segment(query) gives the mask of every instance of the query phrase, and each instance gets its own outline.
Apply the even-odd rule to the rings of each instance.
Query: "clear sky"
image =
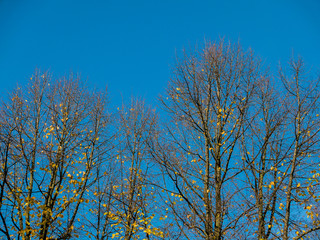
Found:
[[[281,62],[286,63],[292,54],[301,55],[309,66],[320,70],[320,0],[251,0],[138,0],[76,0],[0,0],[0,93],[3,97],[18,84],[23,86],[36,68],[53,72],[57,77],[73,72],[79,73],[89,84],[98,88],[107,86],[113,105],[119,105],[122,98],[127,99],[131,96],[142,96],[150,103],[154,103],[154,97],[164,92],[177,53],[181,53],[181,49],[203,44],[205,39],[215,41],[221,37],[241,43],[244,48],[250,47],[269,64],[276,66]]]

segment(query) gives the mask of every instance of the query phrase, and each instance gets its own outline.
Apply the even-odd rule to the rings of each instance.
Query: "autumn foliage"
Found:
[[[209,240],[232,239],[316,239],[320,228],[319,206],[320,150],[320,98],[319,79],[310,75],[301,58],[290,60],[289,66],[274,74],[267,69],[251,50],[245,51],[238,45],[223,42],[209,43],[203,49],[186,52],[178,59],[165,95],[161,96],[159,103],[164,111],[162,116],[139,100],[134,99],[128,104],[112,110],[107,103],[107,92],[90,90],[76,75],[55,80],[48,72],[36,71],[29,81],[29,85],[15,89],[1,105],[0,122],[0,239],[125,239],[204,239]]]

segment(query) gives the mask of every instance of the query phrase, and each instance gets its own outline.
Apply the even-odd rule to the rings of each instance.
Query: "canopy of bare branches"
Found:
[[[310,74],[301,58],[293,59],[276,73],[271,73],[250,50],[243,50],[240,45],[222,42],[208,43],[202,49],[185,52],[178,59],[165,95],[160,97],[159,104],[164,110],[165,118],[139,100],[133,99],[129,104],[113,110],[107,105],[107,92],[91,90],[75,75],[55,80],[48,72],[36,71],[27,85],[16,89],[1,104],[0,111],[0,239],[98,239],[191,239],[219,240],[224,239],[317,239],[320,231],[320,183],[320,100],[319,77]]]

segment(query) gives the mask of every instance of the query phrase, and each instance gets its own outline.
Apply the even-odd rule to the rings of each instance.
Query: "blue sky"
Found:
[[[275,68],[281,62],[286,63],[293,54],[303,56],[309,67],[320,69],[320,1],[303,0],[305,1],[258,0],[254,1],[218,0],[137,0],[133,1],[111,0],[72,1],[68,0],[0,0],[0,93],[3,97],[18,84],[24,86],[35,69],[50,70],[56,77],[74,72],[79,73],[91,86],[100,88],[108,86],[112,105],[120,105],[122,97],[125,101],[132,96],[141,96],[149,103],[155,103],[154,98],[163,92],[169,79],[176,55],[184,48],[190,49],[194,46],[203,44],[205,39],[215,41],[224,36],[227,40],[239,41],[244,48],[250,47],[269,64]]]

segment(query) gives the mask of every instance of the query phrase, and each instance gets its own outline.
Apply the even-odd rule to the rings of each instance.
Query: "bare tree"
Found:
[[[299,239],[319,229],[315,203],[319,197],[318,176],[318,163],[317,159],[319,151],[319,97],[318,80],[309,81],[304,72],[302,59],[291,60],[290,73],[289,77],[281,70],[282,87],[280,82],[277,90],[273,87],[274,82],[267,77],[260,83],[255,95],[255,106],[250,118],[245,123],[247,129],[242,136],[241,145],[242,163],[246,179],[246,202],[254,210],[247,215],[247,231],[259,239]]]
[[[163,234],[159,228],[154,225],[158,223],[154,219],[156,216],[155,189],[149,184],[154,173],[153,165],[150,159],[149,143],[157,134],[157,117],[154,111],[146,107],[143,103],[133,99],[130,105],[119,110],[119,143],[118,154],[116,158],[119,165],[119,170],[118,185],[116,186],[114,211],[108,213],[116,217],[118,223],[116,223],[118,231],[116,236],[123,236],[124,240],[138,239],[144,236],[144,239],[153,239],[156,237],[161,237]]]
[[[242,166],[244,177],[245,190],[243,195],[246,199],[246,203],[252,211],[246,215],[247,219],[247,230],[253,237],[256,233],[258,239],[269,239],[274,236],[273,228],[277,215],[278,202],[282,176],[278,175],[278,170],[285,160],[286,154],[283,152],[285,148],[286,121],[288,114],[288,109],[285,99],[282,99],[274,88],[268,76],[265,76],[255,91],[254,106],[251,110],[251,115],[246,121],[244,125],[246,126],[241,139],[241,152]]]
[[[165,179],[170,181],[167,185],[167,192],[178,199],[168,201],[177,226],[176,232],[180,231],[183,238],[192,239],[221,239],[225,236],[233,235],[239,221],[249,209],[247,209],[241,205],[241,196],[236,181],[241,169],[235,167],[235,158],[239,156],[238,147],[239,140],[243,133],[243,125],[251,100],[253,92],[260,77],[259,63],[251,51],[245,52],[237,45],[227,44],[223,42],[207,45],[203,51],[199,51],[189,55],[185,54],[182,60],[178,62],[173,78],[170,82],[167,97],[162,99],[162,103],[172,117],[172,124],[166,129],[167,135],[155,151],[155,157],[165,173]]]
[[[289,118],[288,126],[290,130],[288,136],[291,140],[287,140],[288,145],[287,150],[287,161],[285,175],[285,188],[283,200],[283,206],[284,213],[282,239],[291,239],[294,231],[296,239],[300,239],[304,236],[316,230],[320,229],[319,221],[311,221],[311,224],[301,224],[303,218],[296,218],[295,212],[302,212],[312,219],[315,217],[313,207],[318,200],[319,196],[318,177],[316,174],[319,170],[318,164],[320,126],[319,116],[320,108],[319,79],[312,79],[306,75],[303,62],[301,58],[297,60],[292,60],[290,67],[291,73],[288,78],[282,70],[281,77],[288,95],[290,101]]]
[[[68,239],[76,235],[81,225],[77,218],[81,206],[89,202],[87,189],[97,180],[91,177],[92,172],[101,162],[106,149],[103,134],[107,126],[108,119],[105,113],[105,95],[87,91],[76,76],[72,76],[68,79],[63,79],[53,82],[49,73],[37,73],[33,76],[28,88],[16,90],[11,96],[11,101],[7,102],[1,113],[1,133],[2,145],[1,151],[2,155],[1,182],[2,197],[1,206],[1,231],[7,239],[15,238],[30,239],[34,238],[45,239]]]

